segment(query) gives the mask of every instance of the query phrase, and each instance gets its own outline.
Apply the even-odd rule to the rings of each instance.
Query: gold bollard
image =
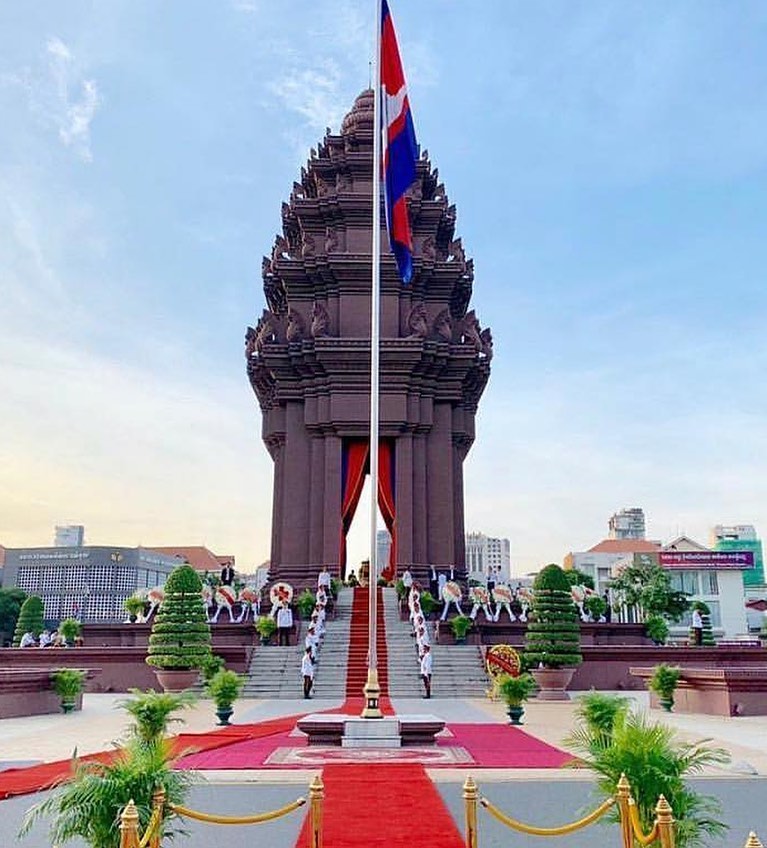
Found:
[[[661,848],[674,848],[675,844],[675,833],[673,811],[663,795],[661,794],[655,809],[656,815],[656,821],[661,844]]]
[[[478,788],[472,776],[468,776],[463,786],[463,797],[465,804],[465,840],[466,848],[477,848],[478,841],[477,830],[477,810]]]
[[[138,833],[139,819],[138,811],[132,798],[120,814],[120,848],[139,848],[139,837]]]
[[[148,848],[161,848],[162,825],[164,820],[166,794],[163,786],[158,786],[155,790],[152,797],[152,808],[153,812],[152,819],[155,823],[154,831],[150,838]]]
[[[620,815],[620,823],[622,843],[622,848],[633,848],[633,833],[629,813],[630,785],[624,773],[622,773],[617,786],[617,799]]]
[[[744,848],[764,848],[761,842],[757,836],[755,832],[751,831],[747,841]]]
[[[309,848],[322,848],[322,822],[324,791],[324,785],[319,774],[313,778],[310,787],[310,807],[311,823]]]

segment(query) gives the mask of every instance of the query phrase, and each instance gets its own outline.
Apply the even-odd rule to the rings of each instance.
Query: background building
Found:
[[[491,573],[496,581],[501,580],[506,581],[510,580],[510,541],[506,538],[489,537],[481,532],[467,533],[465,538],[466,552],[466,566],[468,578],[485,582]]]
[[[575,569],[588,575],[594,579],[595,589],[601,594],[606,590],[616,564],[641,553],[654,553],[661,549],[657,542],[648,541],[643,539],[606,539],[584,552],[572,552],[567,554],[564,559],[563,566],[566,570]]]
[[[710,608],[712,628],[717,635],[731,638],[748,632],[743,581],[743,573],[755,567],[753,553],[745,550],[715,551],[685,536],[680,536],[653,553],[637,554],[615,565],[616,573],[626,564],[652,563],[660,566],[670,573],[672,588],[688,595],[691,601],[702,601]],[[686,636],[690,623],[689,612],[680,623],[670,625],[671,633],[681,637]]]
[[[730,551],[743,550],[752,551],[754,555],[754,568],[743,571],[743,580],[746,587],[764,586],[765,581],[762,544],[753,525],[716,525],[712,531],[711,547],[717,551]]]
[[[231,555],[219,555],[212,552],[205,546],[146,546],[145,550],[150,550],[169,557],[176,558],[176,564],[183,562],[189,563],[202,577],[205,573],[217,575],[225,564],[230,564],[235,567],[235,557]]]
[[[642,540],[646,538],[645,514],[641,508],[625,508],[616,513],[610,518],[608,523],[609,529],[608,538],[616,540],[627,539],[633,539]]]
[[[67,617],[75,617],[84,622],[107,621],[122,621],[126,617],[122,602],[137,590],[163,585],[168,575],[180,563],[177,558],[140,548],[81,546],[77,547],[6,549],[4,575],[4,588],[18,587],[30,595],[38,595],[43,599],[45,619],[55,622]]]
[[[84,533],[85,529],[83,525],[57,525],[55,528],[54,547],[82,547],[84,544]]]
[[[388,566],[391,547],[391,536],[387,529],[377,531],[376,541],[377,547],[377,561],[379,570],[383,571]]]

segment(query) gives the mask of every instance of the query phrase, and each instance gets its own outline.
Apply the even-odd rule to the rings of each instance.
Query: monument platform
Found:
[[[355,747],[364,746],[347,743],[362,739],[366,741],[379,739],[383,742],[392,739],[393,723],[398,724],[399,745],[381,744],[377,746],[368,744],[364,747],[377,747],[385,748],[405,746],[428,746],[436,744],[436,736],[445,729],[445,721],[432,714],[419,714],[401,715],[379,719],[367,719],[355,718],[342,714],[326,714],[320,713],[308,715],[298,720],[297,728],[308,735],[308,745]],[[348,724],[352,732],[345,738]],[[359,733],[365,733],[369,736],[354,736]]]

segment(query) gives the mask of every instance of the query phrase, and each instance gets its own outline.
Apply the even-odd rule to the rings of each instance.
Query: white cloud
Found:
[[[101,101],[95,80],[80,78],[72,51],[59,37],[53,37],[48,40],[46,47],[49,58],[49,74],[55,90],[54,96],[46,97],[43,91],[44,108],[50,121],[57,126],[59,138],[66,147],[70,147],[82,161],[88,162],[92,160],[90,137],[90,127]]]

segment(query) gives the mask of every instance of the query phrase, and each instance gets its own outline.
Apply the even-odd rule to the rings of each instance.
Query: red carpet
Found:
[[[438,738],[438,745],[464,748],[471,757],[475,768],[560,768],[573,760],[571,755],[527,734],[520,728],[496,724],[448,724],[452,736]],[[264,765],[265,761],[279,748],[297,748],[306,746],[306,738],[302,735],[292,735],[288,731],[256,736],[221,747],[190,754],[179,761],[178,767],[185,769],[210,769],[231,770],[261,768],[302,768],[301,764],[291,765]],[[429,768],[452,768],[456,765],[433,763]],[[359,713],[358,709],[342,710],[351,714]]]
[[[368,589],[356,588],[354,590],[350,628],[349,656],[347,668],[346,693],[348,697],[362,696],[363,688],[367,680],[368,630],[369,617],[368,600]],[[379,683],[382,695],[388,695],[388,657],[387,653],[382,591],[377,589],[377,628],[376,639]]]
[[[334,848],[399,848],[406,845],[423,844],[433,848],[465,848],[464,840],[438,792],[420,765],[329,765],[324,767],[322,777],[325,787],[325,800],[323,814],[323,843]],[[308,844],[310,823],[307,815],[295,847],[302,848]]]
[[[538,739],[525,733],[522,729],[508,725],[491,724],[449,724],[448,727],[454,737],[442,737],[438,739],[438,745],[457,746],[465,748],[479,767],[530,768],[560,768],[574,760],[573,756]]]
[[[293,729],[299,716],[295,715],[256,724],[234,725],[204,734],[180,734],[174,738],[174,751],[178,754],[189,750],[204,751],[230,745],[245,739],[256,739],[282,733],[286,733]],[[72,767],[72,759],[67,759],[19,769],[10,769],[0,772],[0,800],[14,796],[28,794],[49,788],[70,776]],[[81,761],[109,762],[115,755],[115,751],[107,751],[81,757]]]

